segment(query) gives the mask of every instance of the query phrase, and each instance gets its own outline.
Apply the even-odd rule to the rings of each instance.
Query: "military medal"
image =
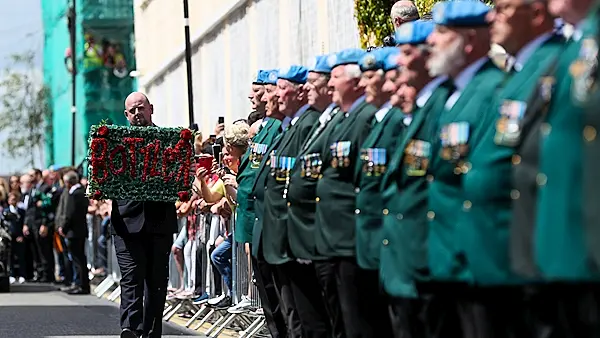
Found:
[[[431,143],[419,140],[411,140],[405,149],[404,163],[406,167],[406,172],[407,176],[423,176],[426,174],[429,162],[429,158],[431,154]]]
[[[442,153],[441,155],[443,159],[456,163],[462,158],[466,156],[468,152],[469,126],[469,122],[454,122],[456,123],[451,123],[443,127],[441,133],[440,137],[442,141]]]
[[[303,169],[300,169],[300,177],[310,176],[310,173],[307,174],[306,167],[306,156],[302,156],[300,159],[300,167]]]
[[[372,155],[371,156],[371,161],[373,170],[372,170],[374,175],[377,176],[381,175],[380,174],[380,169],[381,171],[379,160],[379,149],[370,149]]]
[[[515,146],[519,141],[521,133],[521,128],[520,124],[524,116],[527,106],[526,102],[519,101],[505,100],[500,108],[500,117],[496,124],[496,133],[494,138],[494,142],[499,145],[510,146]]]
[[[321,159],[319,154],[315,154],[314,157],[314,165],[313,169],[315,169],[314,172],[314,178],[320,178],[321,176],[320,174],[322,169],[322,165],[323,163]]]
[[[587,103],[591,92],[595,86],[595,75],[598,64],[597,58],[598,48],[597,42],[592,38],[587,38],[581,42],[581,48],[579,53],[579,57],[570,67],[570,73],[573,78],[571,92],[574,102],[580,105],[583,105]]]
[[[360,154],[360,159],[362,164],[361,169],[362,167],[362,172],[365,173],[367,172],[367,162],[368,158],[367,154],[367,150],[363,149],[361,149]]]
[[[386,167],[387,162],[387,158],[386,149],[379,149],[380,154],[379,155],[379,168],[380,174],[384,174],[386,172],[387,166]]]
[[[552,76],[541,77],[539,86],[540,90],[540,94],[541,96],[544,100],[544,102],[549,103],[551,100],[552,96],[554,92],[556,80],[553,76]]]
[[[337,143],[333,143],[330,147],[331,154],[332,156],[331,165],[333,168],[337,168],[338,164],[337,151]]]
[[[342,142],[343,158],[344,167],[347,168],[350,166],[350,160],[349,156],[350,154],[351,142],[345,141],[346,142]]]

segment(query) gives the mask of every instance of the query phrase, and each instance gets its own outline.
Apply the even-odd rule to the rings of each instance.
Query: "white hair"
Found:
[[[414,3],[409,4],[407,1],[397,1],[392,7],[390,15],[394,23],[398,18],[404,22],[408,21],[419,20],[419,15],[418,10]]]
[[[245,123],[235,123],[227,126],[224,131],[224,143],[230,146],[243,149],[245,151],[248,145],[249,135],[248,137],[250,126]]]
[[[435,77],[443,75],[450,75],[452,71],[459,69],[465,65],[466,61],[466,56],[464,51],[465,43],[465,38],[460,34],[455,41],[444,50],[437,50],[435,46],[427,62],[427,68],[431,77]]]
[[[358,64],[348,64],[344,66],[345,75],[350,78],[353,79],[359,78],[363,75],[362,74],[360,67]]]

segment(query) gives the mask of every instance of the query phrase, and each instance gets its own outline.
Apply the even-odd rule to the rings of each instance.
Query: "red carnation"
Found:
[[[189,201],[190,197],[189,198],[189,193],[186,191],[181,191],[177,193],[179,194],[178,195],[179,199],[181,202],[185,202]]]
[[[103,137],[107,136],[109,132],[109,128],[106,126],[101,126],[98,128],[98,132],[97,132],[99,136]]]
[[[102,192],[100,191],[95,191],[93,195],[93,199],[96,200],[100,200],[102,197]]]
[[[192,132],[188,129],[182,129],[180,133],[180,137],[185,140],[191,140],[193,135],[192,136]]]

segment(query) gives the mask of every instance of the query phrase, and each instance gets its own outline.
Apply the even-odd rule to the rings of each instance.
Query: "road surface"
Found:
[[[119,310],[116,304],[93,296],[71,296],[58,291],[53,286],[41,284],[14,285],[10,293],[0,293],[0,338],[68,338],[72,337],[87,338],[109,338],[119,337]],[[163,338],[199,337],[194,332],[165,323],[163,327]]]

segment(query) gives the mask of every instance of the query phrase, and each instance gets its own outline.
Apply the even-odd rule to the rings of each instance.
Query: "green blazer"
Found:
[[[584,68],[587,72],[578,80],[591,79],[595,85],[590,88],[586,96],[585,90],[582,98],[578,99],[581,93],[581,89],[576,90],[572,86],[572,96],[577,99],[577,103],[584,108],[584,135],[585,143],[583,155],[583,178],[584,182],[583,186],[584,216],[587,243],[594,263],[596,267],[600,265],[600,245],[597,244],[600,237],[600,227],[597,226],[600,222],[600,192],[600,182],[598,179],[598,173],[600,170],[600,144],[597,133],[600,128],[600,114],[598,114],[598,107],[600,107],[600,95],[598,74],[590,72],[591,68]],[[591,15],[587,22],[592,25],[597,25],[589,27],[590,35],[585,37],[586,39],[593,38],[595,39],[587,43],[598,48],[600,37],[599,39],[598,23],[600,19],[598,16],[598,7],[590,11]],[[597,57],[594,53],[582,53],[582,55],[588,58]],[[600,5],[597,1],[596,7]]]
[[[266,184],[266,179],[270,171],[270,153],[279,145],[282,135],[281,122],[276,130],[272,130],[273,138],[268,146],[267,150],[262,158],[256,173],[256,177],[253,182],[249,200],[253,201],[254,205],[255,217],[252,232],[252,252],[255,257],[260,258],[265,258],[262,254],[262,229],[264,214],[264,208]]]
[[[237,193],[236,226],[234,237],[237,242],[244,243],[252,243],[252,233],[255,220],[254,201],[250,195],[255,178],[257,169],[255,164],[259,157],[265,156],[263,154],[256,154],[256,149],[260,149],[251,145],[241,159],[237,177],[238,187]],[[252,140],[252,144],[268,145],[272,142],[275,136],[280,132],[281,121],[270,117],[266,124]],[[255,165],[251,164],[253,158]]]
[[[518,198],[518,192],[514,191],[511,175],[516,142],[513,138],[519,135],[506,129],[521,125],[527,106],[527,102],[536,88],[540,77],[546,74],[547,70],[554,62],[555,55],[563,49],[562,38],[555,36],[546,41],[534,51],[526,62],[521,71],[505,75],[504,87],[494,96],[490,114],[484,114],[485,122],[480,127],[484,132],[479,142],[473,145],[467,157],[470,169],[463,177],[463,187],[465,203],[460,214],[456,231],[475,283],[487,285],[501,285],[521,283],[525,280],[519,277],[511,270],[510,249],[510,228],[512,217],[512,198]]]
[[[492,110],[490,101],[500,83],[504,77],[504,73],[493,64],[491,60],[487,60],[481,67],[463,90],[458,100],[450,110],[444,109],[439,118],[438,138],[432,146],[432,161],[430,166],[432,178],[429,187],[429,210],[427,214],[429,221],[428,246],[429,252],[429,268],[434,280],[467,280],[471,279],[462,249],[462,240],[457,233],[460,211],[464,205],[468,205],[462,190],[462,184],[463,174],[470,170],[470,165],[466,160],[470,149],[480,143],[490,116],[495,116],[496,112]]]
[[[585,145],[584,120],[584,112],[581,106],[572,100],[572,94],[577,94],[578,86],[585,86],[585,82],[580,82],[583,78],[574,81],[571,66],[577,62],[579,55],[589,53],[589,46],[583,45],[590,33],[589,27],[581,40],[569,42],[561,55],[556,73],[556,93],[547,113],[545,123],[542,127],[542,134],[540,156],[540,170],[537,181],[539,187],[537,220],[534,241],[534,253],[537,264],[544,278],[551,281],[589,281],[598,279],[598,266],[592,267],[590,253],[587,246],[583,220],[582,195],[583,150]]]
[[[266,261],[271,264],[282,264],[291,260],[293,256],[289,251],[289,240],[287,226],[288,215],[287,204],[287,191],[289,183],[289,170],[295,161],[303,143],[307,139],[312,128],[316,124],[321,113],[305,105],[302,109],[305,110],[295,123],[287,128],[282,134],[277,146],[272,147],[275,157],[271,157],[270,174],[266,176],[266,182],[264,194],[264,212],[262,220],[262,240],[263,254]]]
[[[414,281],[428,278],[427,265],[427,209],[428,184],[426,176],[432,155],[431,147],[437,136],[437,122],[449,95],[449,87],[442,83],[432,94],[424,106],[413,113],[413,120],[407,128],[390,160],[387,172],[383,178],[381,186],[382,203],[385,211],[383,216],[382,239],[378,244],[380,245],[380,280],[387,294],[396,297],[413,298],[417,296]]]
[[[315,236],[316,189],[322,167],[321,151],[329,135],[337,124],[343,120],[344,114],[331,106],[321,115],[320,120],[309,134],[309,139],[302,146],[290,175],[290,182],[287,195],[288,211],[287,219],[288,237],[291,255],[297,258],[313,260],[321,260],[325,258],[317,252]],[[326,119],[327,114],[332,119]]]
[[[394,151],[406,127],[404,120],[406,116],[397,108],[389,106],[381,109],[376,113],[371,131],[362,145],[355,166],[355,179],[357,183],[356,206],[356,256],[359,266],[364,269],[377,270],[379,266],[379,252],[382,239],[381,234],[383,204],[380,192],[380,184],[388,164],[388,159]]]
[[[317,252],[326,257],[346,257],[355,255],[355,219],[356,185],[354,171],[360,148],[371,129],[371,122],[377,110],[374,106],[367,104],[363,97],[355,102],[348,114],[341,114],[343,118],[339,123],[335,124],[333,130],[327,137],[320,152],[322,160],[322,176],[317,183],[315,199],[317,203],[315,217],[316,228],[315,237]]]

